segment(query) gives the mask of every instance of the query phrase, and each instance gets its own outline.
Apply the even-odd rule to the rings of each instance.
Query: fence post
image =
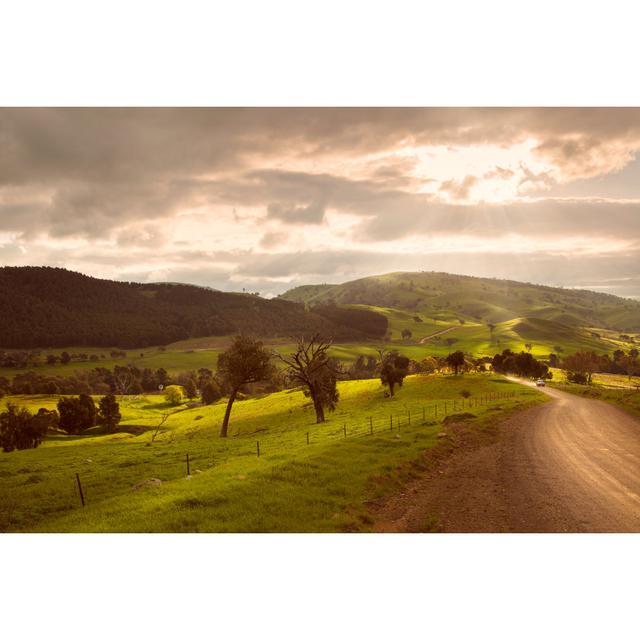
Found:
[[[77,485],[78,485],[81,501],[83,508],[85,507],[85,502],[82,488],[80,479],[78,473],[76,473]]]
[[[257,443],[257,456],[260,457],[260,445],[258,440]]]
[[[434,409],[435,409],[435,417],[437,421],[438,413],[438,407],[436,402]]]
[[[309,432],[307,432],[306,437],[307,445],[309,445]]]
[[[344,439],[345,438],[347,437],[346,427],[346,424],[343,424]]]
[[[424,423],[426,419],[425,414],[425,408],[423,405],[422,410],[423,417],[423,421]]]
[[[390,418],[390,430],[394,429],[393,428],[393,417],[391,413]]]
[[[188,477],[190,474],[190,466],[189,455],[187,452],[186,456],[186,460],[187,474]]]
[[[370,426],[371,432],[373,432],[372,419],[371,415],[370,417],[369,415]]]
[[[411,414],[409,409],[408,411],[408,425],[412,424],[411,423]]]

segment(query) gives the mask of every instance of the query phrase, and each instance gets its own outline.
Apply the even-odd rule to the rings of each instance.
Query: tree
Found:
[[[96,417],[96,407],[91,397],[85,394],[80,394],[77,398],[71,397],[60,398],[57,403],[59,416],[59,427],[70,434],[78,434],[94,426]]]
[[[46,360],[47,364],[52,366],[56,364],[58,360],[58,357],[53,354],[49,354],[48,356],[47,354]]]
[[[244,385],[269,378],[274,371],[270,361],[271,357],[270,353],[263,347],[263,343],[247,336],[239,335],[234,338],[230,347],[218,357],[217,372],[230,389],[230,393],[219,437],[227,437],[229,420],[232,407],[239,391]]]
[[[532,348],[533,345],[530,343],[525,343],[525,349],[529,352],[531,352]]]
[[[198,394],[198,390],[195,377],[189,377],[184,385],[184,390],[185,394],[188,399],[192,399],[196,398]]]
[[[492,369],[498,373],[511,373],[522,377],[533,378],[551,378],[547,365],[542,362],[535,359],[530,353],[522,351],[518,354],[513,353],[510,349],[506,349],[500,354],[496,354],[492,360]]]
[[[410,361],[408,357],[400,355],[396,350],[387,353],[380,352],[381,359],[380,368],[380,378],[383,385],[388,386],[390,396],[394,398],[395,385],[402,387],[404,379],[408,374]]]
[[[464,366],[465,362],[465,357],[463,351],[456,351],[451,353],[446,357],[446,361],[449,366],[454,368],[454,374],[457,376],[460,367]]]
[[[4,412],[0,413],[0,445],[5,452],[10,452],[16,449],[20,450],[37,447],[45,437],[48,429],[56,425],[58,416],[56,412],[41,408],[36,415],[32,415],[29,411],[10,403]]]
[[[412,336],[412,331],[407,328],[406,328],[402,330],[401,334],[403,339],[410,339]]]
[[[278,357],[287,367],[287,374],[289,378],[305,387],[304,394],[312,400],[316,416],[316,423],[321,423],[325,421],[325,409],[334,410],[339,398],[339,393],[337,389],[337,376],[338,370],[337,363],[329,357],[327,353],[333,341],[323,339],[319,334],[315,334],[308,342],[303,336],[298,339],[295,352],[290,356],[284,356],[278,353]]]
[[[223,395],[220,387],[214,379],[211,378],[205,382],[201,388],[200,392],[201,394],[202,403],[206,405],[210,405],[220,399]]]
[[[571,373],[578,373],[586,376],[587,384],[591,384],[592,378],[592,374],[600,369],[603,365],[604,358],[592,351],[588,352],[578,352],[565,358],[562,363],[562,368]]]
[[[176,406],[184,402],[184,397],[183,388],[178,385],[168,385],[164,390],[164,396],[166,401],[171,405]]]
[[[115,430],[121,419],[121,415],[119,409],[119,404],[113,394],[108,394],[101,398],[98,407],[98,416],[101,422],[105,427],[107,431],[111,432]]]
[[[70,354],[68,352],[64,351],[63,351],[60,356],[60,360],[62,364],[67,364],[70,362],[71,358]]]

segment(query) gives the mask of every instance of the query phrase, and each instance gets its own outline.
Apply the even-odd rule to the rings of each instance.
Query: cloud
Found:
[[[453,180],[446,181],[441,184],[438,191],[448,194],[452,200],[459,201],[463,201],[468,199],[471,188],[478,183],[478,177],[471,175],[469,175],[459,181]]]
[[[325,212],[325,203],[321,201],[316,201],[303,205],[299,205],[288,203],[272,203],[268,205],[267,209],[269,217],[279,219],[290,223],[299,224],[319,224],[324,220]]]
[[[479,243],[490,244],[501,257],[500,245],[525,248],[531,257],[538,247],[571,246],[586,252],[600,243],[602,250],[620,256],[640,234],[640,187],[633,169],[640,144],[640,109],[53,109],[0,109],[0,255],[6,264],[65,264],[100,275],[167,273],[172,278],[210,279],[225,288],[244,277],[264,282],[323,277],[343,278],[366,269],[382,271],[404,264],[419,264],[397,247],[420,257],[434,254],[433,245],[462,246],[465,237],[477,255]],[[558,194],[570,182],[580,183],[580,198],[526,198],[532,193]],[[615,174],[624,181],[607,200],[597,197],[603,178]],[[561,264],[558,252],[550,269],[537,267],[551,279]],[[597,286],[623,287],[614,272]],[[625,261],[625,282],[635,282]],[[18,252],[7,249],[8,241],[21,244]],[[448,264],[443,251],[438,264]],[[507,270],[501,261],[494,268]]]

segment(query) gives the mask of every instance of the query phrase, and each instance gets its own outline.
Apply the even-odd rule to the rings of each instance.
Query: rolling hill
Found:
[[[195,337],[225,335],[241,332],[251,333],[263,337],[278,337],[318,331],[337,340],[355,340],[383,336],[388,328],[385,318],[371,311],[324,307],[318,312],[305,309],[304,305],[282,299],[267,300],[251,294],[227,293],[190,285],[162,283],[142,284],[101,280],[63,269],[46,267],[0,267],[0,348],[28,348],[79,346],[112,346],[127,348],[160,345]]]
[[[349,305],[365,305],[371,308],[383,308],[399,310],[411,316],[419,314],[423,321],[436,324],[462,321],[489,324],[495,324],[521,318],[545,320],[567,327],[594,327],[621,332],[640,332],[640,301],[620,298],[612,295],[585,290],[564,289],[505,280],[465,276],[434,272],[399,272],[364,278],[337,285],[309,285],[295,288],[282,295],[281,299],[303,303],[312,306],[330,302]]]

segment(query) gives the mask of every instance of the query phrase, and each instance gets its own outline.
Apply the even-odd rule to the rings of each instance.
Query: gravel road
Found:
[[[377,531],[514,532],[640,532],[640,420],[609,404],[568,394],[555,389],[545,388],[552,401],[517,414],[503,423],[492,441],[478,445],[462,441],[452,454],[441,458],[428,470],[398,493],[372,508]]]

